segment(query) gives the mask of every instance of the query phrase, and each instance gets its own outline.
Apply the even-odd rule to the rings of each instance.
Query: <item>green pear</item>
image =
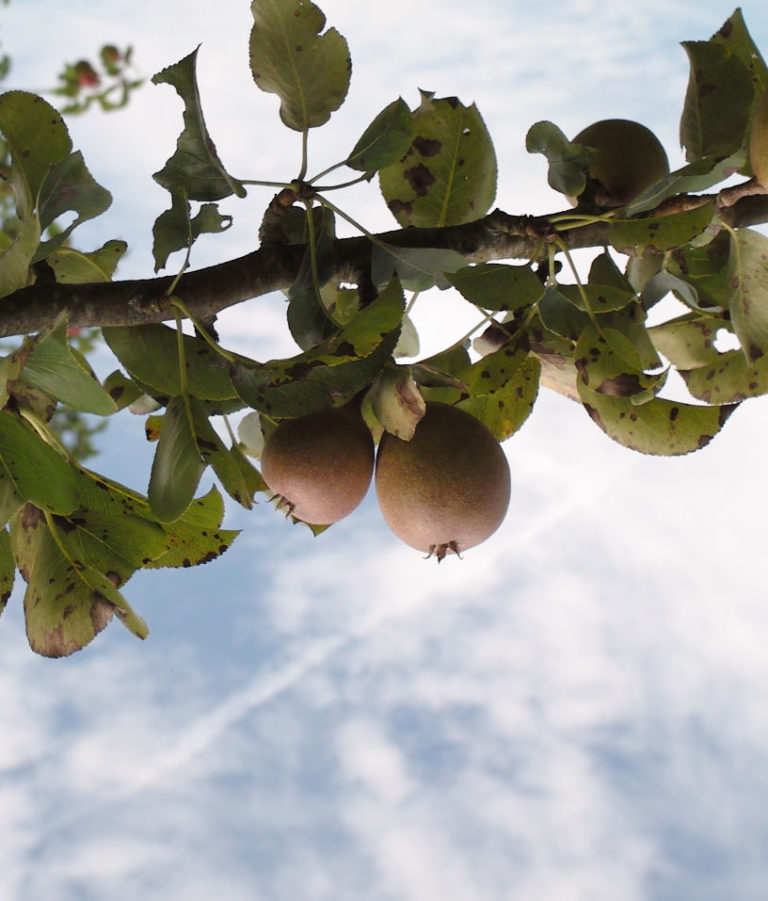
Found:
[[[593,157],[585,190],[578,199],[570,198],[572,203],[586,199],[601,207],[620,207],[628,204],[645,190],[669,173],[669,164],[665,150],[652,131],[640,123],[623,119],[607,119],[593,123],[573,138],[573,142],[592,149]]]

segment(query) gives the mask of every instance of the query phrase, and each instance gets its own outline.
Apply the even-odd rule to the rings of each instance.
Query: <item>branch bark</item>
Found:
[[[0,300],[0,337],[34,333],[50,327],[63,312],[71,327],[127,326],[172,320],[177,312],[166,295],[173,282],[171,275],[137,280],[121,280],[107,283],[63,284],[43,279]],[[175,290],[195,317],[208,321],[225,308],[275,291],[288,289],[295,279],[306,250],[305,245],[266,244],[245,256],[205,268],[184,273]],[[547,242],[554,234],[549,216],[514,216],[497,209],[484,218],[464,225],[428,229],[406,228],[375,234],[374,240],[400,247],[453,249],[466,257],[468,263],[507,259],[535,259],[541,257]],[[768,195],[757,193],[744,195],[742,189],[728,205],[726,191],[715,197],[707,195],[686,198],[686,208],[714,199],[721,202],[721,216],[736,228],[768,222]],[[356,284],[369,271],[373,241],[365,236],[337,239],[334,249],[336,277]],[[598,222],[587,226],[559,232],[558,236],[569,249],[600,247],[608,244],[608,223]],[[665,213],[674,212],[667,203]]]

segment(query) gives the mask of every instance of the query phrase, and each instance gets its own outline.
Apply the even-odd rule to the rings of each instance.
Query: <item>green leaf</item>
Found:
[[[538,393],[541,365],[536,357],[504,348],[485,357],[473,365],[464,375],[469,389],[469,397],[460,401],[457,406],[472,414],[486,425],[499,441],[506,440],[520,428],[532,412]]]
[[[11,413],[0,411],[0,487],[6,481],[18,497],[50,512],[65,514],[71,513],[78,505],[78,486],[74,468],[58,453],[40,438],[35,431]]]
[[[597,393],[613,397],[644,399],[655,394],[664,384],[665,374],[650,375],[645,373],[638,353],[633,344],[625,336],[613,329],[603,329],[599,335],[591,325],[581,335],[575,349],[575,363],[581,383]]]
[[[722,232],[712,241],[702,247],[684,247],[667,255],[666,265],[667,271],[659,274],[657,281],[661,283],[660,287],[673,291],[676,297],[693,309],[708,311],[727,309],[731,299],[731,291],[729,267],[731,258],[731,241],[728,232]]]
[[[223,518],[224,508],[222,497],[216,489],[212,488],[207,495],[194,499],[188,509],[174,522],[163,524],[167,534],[167,549],[161,556],[146,564],[147,568],[189,567],[208,563],[226,551],[239,534],[237,530],[221,530],[220,526]]]
[[[750,73],[757,97],[768,85],[768,68],[758,48],[749,34],[741,9],[737,8],[734,12],[718,31],[710,38],[713,42],[722,44],[729,52],[738,56]]]
[[[111,396],[100,384],[93,373],[68,346],[64,323],[60,327],[35,342],[22,370],[22,381],[41,391],[49,397],[63,402],[80,411],[105,416],[116,413],[117,406]]]
[[[728,269],[728,282],[731,288],[729,309],[734,329],[749,363],[753,363],[768,351],[768,238],[751,229],[741,229],[731,233],[731,254]]]
[[[227,448],[211,424],[201,404],[192,398],[190,402],[192,412],[196,444],[205,463],[212,467],[226,492],[238,503],[247,509],[252,509],[255,491],[266,491],[266,486],[258,471],[243,456],[237,448]]]
[[[177,149],[161,171],[154,174],[153,178],[171,193],[179,195],[187,200],[216,201],[234,194],[243,198],[247,193],[242,184],[227,173],[217,154],[216,149],[205,124],[196,78],[197,47],[191,54],[153,76],[153,84],[169,84],[174,88],[184,103],[184,129],[177,141]]]
[[[170,400],[162,421],[162,427],[151,470],[148,497],[152,511],[162,522],[172,522],[182,515],[192,501],[206,464],[201,454],[187,411],[183,397],[175,397]]]
[[[450,356],[441,355],[426,362],[430,369],[449,371],[455,380],[454,384],[444,383],[441,387],[423,389],[426,400],[438,400],[459,406],[469,412],[485,424],[501,442],[518,430],[531,413],[538,391],[540,368],[540,362],[524,350],[517,350],[509,344],[505,345],[474,363],[470,362],[469,357],[452,351]],[[421,374],[417,367],[413,367],[418,378]]]
[[[73,284],[107,282],[111,280],[119,261],[128,249],[125,241],[109,240],[98,250],[90,252],[83,252],[71,247],[62,247],[46,256],[46,261],[53,270],[57,282]]]
[[[612,219],[609,232],[611,244],[622,253],[632,252],[638,256],[650,253],[659,253],[686,245],[705,230],[711,223],[716,213],[713,201],[696,208],[671,215],[636,219]]]
[[[420,341],[418,332],[414,323],[410,316],[406,314],[402,317],[400,334],[396,345],[393,351],[393,356],[395,359],[407,357],[414,357],[418,355],[420,351]]]
[[[631,398],[617,397],[599,393],[578,380],[577,384],[580,396],[587,412],[595,423],[611,438],[624,446],[645,454],[660,455],[681,455],[703,448],[717,434],[736,406],[710,407],[686,404],[656,397],[641,405],[633,404]]]
[[[57,542],[71,559],[84,562],[108,576],[115,587],[120,587],[141,567],[164,552],[166,545],[166,534],[161,525],[137,513],[106,511],[83,506],[67,516],[53,514],[48,521],[49,528],[55,528]]]
[[[548,182],[553,189],[567,196],[578,197],[584,190],[591,161],[590,152],[581,145],[570,142],[562,131],[550,121],[541,121],[534,124],[529,130],[526,136],[526,148],[529,153],[542,153],[549,161]]]
[[[0,297],[4,297],[27,285],[29,281],[29,267],[39,244],[40,234],[39,223],[37,217],[31,214],[20,217],[17,231],[9,245],[0,254]],[[24,200],[24,205],[31,206],[31,200]]]
[[[135,563],[141,554],[140,565],[146,568],[192,566],[210,561],[227,549],[237,535],[237,531],[219,531],[224,511],[223,501],[215,487],[204,497],[194,499],[190,507],[174,522],[160,522],[151,510],[148,499],[129,488],[86,469],[79,471],[79,491],[82,507],[73,516],[80,516],[83,510],[108,518],[123,517],[143,519],[149,523],[143,543],[137,545],[130,562]],[[158,551],[156,538],[156,527],[162,529],[163,543]],[[140,536],[140,527],[133,531],[134,536]]]
[[[15,578],[15,574],[16,566],[12,551],[9,531],[4,528],[0,534],[0,615],[4,609],[11,594]]]
[[[487,213],[495,199],[497,172],[496,157],[491,139],[481,116],[475,105],[466,107],[456,98],[433,99],[433,94],[422,91],[421,105],[412,114],[414,135],[410,148],[400,160],[380,170],[379,175],[381,189],[390,210],[401,226],[439,227],[477,220]]]
[[[21,91],[12,91],[0,95],[0,130],[8,143],[14,166],[19,168],[22,173],[34,205],[37,205],[42,186],[55,164],[69,155],[72,145],[66,125],[57,110],[39,96]]]
[[[746,398],[768,393],[768,354],[750,364],[742,350],[736,349],[718,354],[716,359],[709,363],[680,373],[688,389],[693,396],[709,404],[737,404]]]
[[[512,265],[492,263],[481,263],[473,266],[466,266],[454,272],[446,274],[447,279],[465,299],[486,310],[515,311],[529,306],[538,301],[544,294],[544,284],[529,265]]]
[[[106,343],[132,376],[140,383],[151,387],[159,395],[168,397],[180,395],[182,391],[179,369],[177,334],[176,329],[160,324],[150,324],[130,327],[107,327],[102,330]],[[228,362],[199,337],[185,335],[183,339],[185,359],[187,366],[187,383],[190,394],[201,399],[215,401],[226,401],[236,398],[237,394],[230,378]]]
[[[746,149],[739,149],[731,154],[715,153],[704,156],[673,172],[642,193],[623,209],[625,216],[632,216],[656,208],[663,201],[677,194],[702,192],[721,182],[745,166],[747,159]]]
[[[254,22],[250,37],[250,66],[256,85],[264,91],[277,94],[281,100],[280,114],[283,124],[299,132],[324,124],[343,102],[349,87],[351,64],[347,43],[334,27],[321,34],[327,21],[321,10],[309,0],[254,0],[251,5]]]
[[[337,331],[338,326],[330,316],[318,286],[324,284],[333,274],[335,267],[335,220],[332,212],[323,208],[305,215],[313,215],[314,249],[308,246],[296,277],[288,292],[287,324],[293,338],[302,350],[309,350]]]
[[[153,255],[155,262],[155,273],[165,267],[169,255],[174,252],[188,249],[202,233],[220,233],[227,230],[232,224],[232,216],[220,214],[216,203],[205,203],[201,205],[197,214],[192,217],[190,204],[183,195],[173,193],[171,207],[157,218],[153,226]]]
[[[273,418],[294,418],[352,398],[357,393],[370,385],[392,353],[397,341],[404,305],[402,289],[395,280],[380,295],[334,336],[311,350],[292,358],[259,364],[244,362],[233,367],[232,378],[244,402]]]
[[[401,97],[379,113],[360,138],[345,163],[348,167],[371,174],[398,161],[410,147],[413,136],[414,124],[409,107]]]
[[[143,394],[140,388],[131,380],[118,370],[114,370],[104,381],[103,386],[113,400],[118,410],[121,410],[135,403]]]
[[[733,53],[726,44],[713,41],[682,43],[690,62],[690,76],[680,126],[681,145],[686,149],[686,160],[694,161],[710,155],[729,156],[745,146],[749,128],[755,92],[750,71],[739,56]]]
[[[454,250],[435,248],[416,248],[402,247],[378,241],[372,250],[371,277],[375,285],[386,285],[396,275],[404,288],[413,291],[422,291],[436,285],[442,289],[450,287],[447,274],[465,265],[465,259],[463,255]]]
[[[541,323],[547,330],[558,336],[574,341],[590,323],[589,316],[560,289],[567,286],[558,286],[552,285],[546,289],[538,304],[538,311]]]
[[[595,313],[603,313],[620,310],[637,300],[637,296],[632,289],[601,284],[590,283],[581,285],[565,284],[558,285],[559,292],[574,306],[581,310],[591,309]]]
[[[710,365],[720,360],[721,355],[715,346],[716,333],[721,329],[730,329],[730,323],[723,319],[690,313],[648,329],[654,347],[679,370],[688,370]]]
[[[20,91],[12,91],[0,95],[0,129],[10,151],[12,164],[9,181],[15,196],[18,224],[13,238],[5,244],[0,255],[0,296],[6,296],[29,283],[29,267],[38,248],[41,233],[38,200],[44,181],[55,164],[71,152],[71,140],[60,114],[44,100],[36,95]]]
[[[146,637],[148,630],[142,619],[136,615],[109,577],[88,564],[68,555],[66,549],[50,529],[41,511],[28,503],[17,517],[12,527],[12,543],[17,564],[28,584],[24,599],[27,634],[31,649],[47,657],[66,656],[84,647],[105,627],[116,613],[127,628],[140,638]]]
[[[38,209],[41,228],[46,229],[61,215],[68,212],[73,212],[77,214],[73,221],[50,239],[42,243],[34,257],[35,261],[46,258],[50,253],[65,244],[74,229],[84,222],[100,215],[110,207],[112,200],[112,195],[94,180],[84,162],[81,152],[77,151],[53,164],[39,194]]]

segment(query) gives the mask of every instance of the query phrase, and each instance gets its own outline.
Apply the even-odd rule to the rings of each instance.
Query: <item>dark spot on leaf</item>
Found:
[[[596,390],[601,393],[609,396],[620,397],[627,397],[639,393],[642,389],[639,376],[635,374],[622,374],[605,380]]]
[[[434,139],[430,139],[422,137],[416,137],[413,141],[413,145],[420,154],[425,157],[431,157],[436,155],[442,150],[442,142]]]
[[[91,605],[90,616],[95,634],[99,632],[112,620],[114,609],[112,605],[98,595]]]
[[[66,518],[65,516],[54,515],[52,518],[56,524],[63,532],[68,533],[76,530],[77,526],[76,522]]]
[[[592,420],[601,428],[605,431],[605,427],[603,422],[598,411],[589,404],[584,404],[584,408]]]
[[[425,196],[430,186],[435,183],[436,179],[434,175],[428,168],[420,164],[405,171],[404,176],[417,196]]]
[[[22,510],[20,517],[21,525],[23,529],[30,529],[35,528],[42,517],[42,511],[37,507],[30,503],[26,503]]]
[[[670,409],[669,416],[670,421],[673,422],[678,418],[680,412],[679,408],[675,406]]]
[[[722,37],[727,39],[731,36],[733,29],[733,23],[731,19],[728,19],[721,28],[718,33]]]
[[[388,202],[388,207],[395,217],[398,218],[401,213],[407,217],[410,217],[412,213],[412,202],[406,202],[396,199],[395,199]]]

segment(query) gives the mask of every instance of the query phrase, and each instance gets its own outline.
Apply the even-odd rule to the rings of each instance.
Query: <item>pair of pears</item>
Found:
[[[382,514],[390,529],[407,544],[441,560],[448,552],[457,553],[481,543],[497,529],[506,514],[510,497],[510,474],[505,454],[490,430],[472,415],[454,406],[430,401],[409,442],[384,432],[376,452],[371,432],[358,411],[350,407],[331,408],[280,423],[266,441],[261,462],[264,481],[295,518],[314,524],[331,524],[350,514],[364,498],[375,470],[376,493]]]

